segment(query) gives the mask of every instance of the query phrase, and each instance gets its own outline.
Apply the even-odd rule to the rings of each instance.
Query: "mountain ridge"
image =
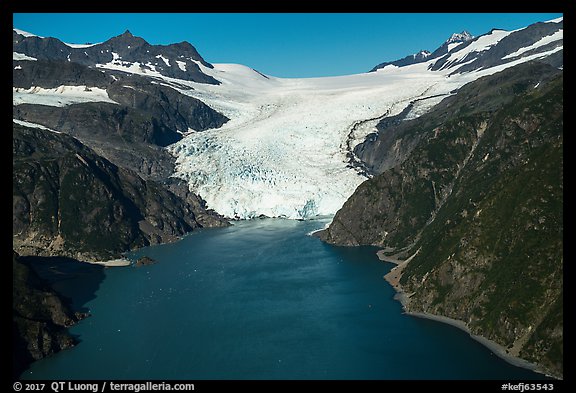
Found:
[[[409,55],[401,59],[382,63],[372,68],[369,72],[373,72],[390,65],[400,67],[419,63],[437,58],[447,53],[451,50],[450,45],[463,43],[473,39],[474,37],[465,30],[460,33],[454,33],[436,49],[432,52],[425,50],[421,50],[415,54]]]
[[[128,69],[132,67],[138,67],[144,72],[198,82],[218,85],[219,81],[201,71],[199,64],[208,68],[214,68],[211,64],[205,61],[193,46],[189,42],[167,45],[151,45],[142,38],[132,35],[128,30],[122,34],[111,38],[101,43],[85,45],[75,45],[71,46],[53,37],[42,38],[34,35],[24,36],[13,29],[13,52],[22,53],[39,60],[51,60],[72,62],[96,68]]]
[[[400,60],[382,63],[372,68],[369,72],[375,72],[388,66],[396,66],[401,67],[424,62],[430,62],[430,70],[437,71],[446,68],[453,68],[451,75],[459,73],[471,72],[488,67],[492,67],[512,61],[514,59],[504,57],[521,48],[536,44],[541,38],[563,29],[563,18],[544,22],[538,22],[526,27],[512,31],[508,31],[501,29],[493,29],[489,32],[476,37],[465,31],[458,33],[453,33],[442,45],[427,56],[410,55]],[[547,47],[543,45],[540,47],[536,46],[531,54],[543,53]],[[558,65],[559,60],[554,58],[550,64]],[[526,56],[528,53],[521,53],[517,56]],[[500,34],[504,35],[502,39],[496,38]],[[490,37],[495,36],[496,42]],[[458,56],[458,51],[464,54]],[[471,46],[476,48],[470,50]]]

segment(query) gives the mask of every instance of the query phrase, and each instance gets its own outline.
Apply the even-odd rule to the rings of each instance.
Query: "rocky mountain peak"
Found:
[[[420,51],[412,56],[415,58],[425,59],[431,55],[431,52],[427,50],[420,50]]]
[[[451,43],[466,42],[474,38],[474,36],[467,31],[465,30],[460,33],[453,33],[450,37],[450,38],[445,42],[449,44]]]
[[[150,46],[147,41],[140,37],[134,36],[128,29],[122,34],[114,37],[108,40],[103,43],[104,45],[109,44],[117,44],[129,46],[133,49],[137,46]]]

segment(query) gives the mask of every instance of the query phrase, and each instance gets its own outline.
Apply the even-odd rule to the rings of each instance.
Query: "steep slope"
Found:
[[[412,119],[406,119],[406,112],[402,116],[385,118],[376,125],[376,132],[368,137],[365,141],[357,145],[354,152],[371,174],[379,174],[401,163],[414,147],[422,133],[413,131],[419,129],[431,129],[441,125],[456,113],[490,113],[515,99],[517,94],[531,84],[546,83],[558,73],[541,63],[530,63],[530,67],[519,66],[515,67],[508,72],[502,72],[494,75],[480,83],[471,83],[462,87],[458,92],[458,96],[452,96],[445,99],[433,109],[433,115]]]
[[[446,68],[455,69],[454,73],[463,73],[485,68],[493,67],[516,61],[522,58],[539,58],[543,54],[549,54],[541,58],[547,58],[546,62],[558,68],[562,65],[562,58],[561,54],[563,41],[563,19],[546,22],[535,23],[525,28],[509,32],[502,30],[494,29],[490,32],[466,43],[466,45],[458,46],[454,51],[439,59],[430,70],[440,70]]]
[[[72,312],[67,304],[63,303],[61,299],[30,267],[27,263],[23,261],[17,253],[13,252],[12,275],[13,275],[12,298],[12,375],[16,380],[31,362],[38,360],[64,349],[70,348],[77,344],[77,340],[68,333],[66,329],[84,317],[84,314]]]
[[[34,87],[39,87],[47,89],[57,88],[60,86],[81,86],[94,87],[104,89],[114,81],[112,77],[95,69],[76,63],[63,61],[29,60],[13,60],[13,87],[24,90]]]
[[[362,184],[336,215],[329,228],[317,234],[322,239],[333,244],[350,245],[368,244],[383,247],[385,259],[400,261],[410,260],[401,266],[400,290],[407,294],[405,306],[408,311],[447,316],[465,322],[474,334],[482,335],[506,347],[510,354],[529,360],[553,375],[562,375],[563,316],[562,312],[563,228],[563,72],[545,64],[527,63],[478,80],[462,87],[456,95],[445,100],[429,113],[386,130],[391,136],[378,147],[380,154],[394,156],[380,160],[388,164],[377,166],[381,174]],[[399,150],[398,145],[410,147]]]
[[[168,186],[141,179],[136,173],[116,166],[70,136],[42,129],[26,127],[13,123],[13,247],[22,255],[54,255],[67,256],[82,260],[95,261],[115,258],[126,250],[172,240],[200,226],[220,226],[228,224],[218,216],[204,209],[203,202],[192,194],[185,195],[180,189],[176,194],[168,190]]]
[[[545,22],[538,22],[527,27],[512,31],[493,29],[489,32],[478,37],[474,37],[466,31],[454,34],[432,53],[423,50],[416,54],[394,61],[382,63],[374,67],[371,72],[388,67],[404,67],[409,65],[427,62],[431,71],[450,70],[449,76],[495,67],[525,59],[538,59],[556,67],[561,67],[563,62],[562,56],[563,34],[563,17],[559,19]]]

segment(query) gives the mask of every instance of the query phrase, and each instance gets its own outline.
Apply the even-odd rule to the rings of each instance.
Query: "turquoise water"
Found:
[[[374,248],[345,248],[326,245],[306,233],[323,227],[327,221],[299,221],[267,219],[236,223],[233,227],[199,231],[176,243],[142,249],[129,255],[133,259],[145,255],[157,260],[157,264],[136,268],[132,267],[107,269],[95,296],[84,305],[93,314],[69,330],[82,341],[76,347],[35,363],[22,377],[26,379],[401,379],[519,379],[542,378],[538,374],[509,365],[458,329],[436,322],[404,315],[398,302],[393,300],[394,290],[381,278],[393,265],[377,260]]]

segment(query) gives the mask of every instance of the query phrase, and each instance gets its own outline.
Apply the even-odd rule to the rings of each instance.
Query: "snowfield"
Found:
[[[58,87],[49,89],[33,86],[29,88],[17,88],[13,87],[13,105],[18,105],[27,103],[32,104],[53,106],[60,107],[79,103],[92,102],[106,102],[116,104],[116,102],[109,98],[107,91],[103,89],[95,87],[79,86],[70,86],[62,85]]]

